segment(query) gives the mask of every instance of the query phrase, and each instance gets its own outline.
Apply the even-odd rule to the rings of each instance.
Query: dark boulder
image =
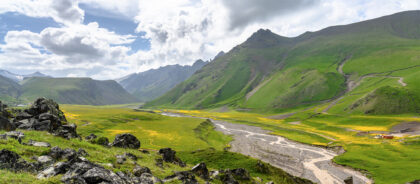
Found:
[[[43,98],[38,98],[33,104],[30,108],[23,111],[18,111],[16,116],[13,121],[12,128],[17,127],[18,129],[29,130],[47,131],[57,136],[63,137],[68,139],[73,138],[79,137],[76,132],[76,125],[72,124],[68,124],[64,114],[59,108],[58,104],[52,100]],[[1,125],[5,123],[1,123],[0,126],[1,129]],[[1,117],[0,121],[1,122]]]
[[[159,150],[159,154],[161,154],[163,158],[163,159],[165,162],[169,162],[171,163],[175,161],[176,159],[176,151],[171,149],[172,148],[164,148]]]
[[[250,176],[249,172],[246,169],[240,168],[236,169],[230,170],[228,172],[232,173],[232,174],[236,179],[241,180],[250,180]]]
[[[63,125],[59,127],[57,131],[54,132],[54,135],[69,139],[72,138],[77,138],[79,137],[76,131],[77,127],[75,124],[70,124],[68,125]]]
[[[160,183],[159,184],[163,183],[160,179],[156,177],[149,173],[143,173],[140,178],[140,184],[156,184]]]
[[[2,130],[11,131],[16,129],[16,126],[9,120],[10,114],[6,109],[7,107],[7,105],[3,104],[0,100],[0,130]]]
[[[102,145],[103,146],[107,146],[105,147],[109,146],[109,139],[106,137],[99,137],[99,138],[91,140],[90,142],[94,144]]]
[[[98,137],[96,135],[92,133],[92,134],[89,135],[85,137],[85,140],[90,141],[95,139]]]
[[[71,160],[72,160],[80,156],[84,156],[83,155],[79,155],[74,149],[67,148],[65,149],[61,149],[61,148],[57,146],[50,149],[49,156],[50,156],[56,160],[64,159]]]
[[[59,109],[59,105],[57,103],[50,99],[42,98],[38,98],[29,109],[25,109],[27,110],[23,111],[33,116],[38,116],[44,113],[47,113],[56,117],[60,121],[66,122],[67,121],[65,117],[63,112]]]
[[[88,184],[92,183],[94,184],[103,182],[108,183],[122,184],[125,183],[123,179],[119,177],[116,173],[113,172],[108,170],[101,167],[95,167],[85,172],[82,176],[82,177]]]
[[[32,171],[33,169],[32,165],[29,164],[24,160],[16,153],[15,152],[4,149],[0,150],[0,169],[4,169],[16,172],[23,171]]]
[[[191,169],[192,172],[202,178],[206,180],[209,179],[209,172],[207,168],[205,163],[200,163],[198,164]]]
[[[185,163],[184,163],[177,157],[176,156],[176,151],[171,149],[172,148],[164,148],[159,150],[159,154],[162,155],[163,161],[176,164],[182,167],[185,167]]]
[[[16,121],[19,121],[29,119],[33,117],[32,115],[26,112],[19,111],[16,115],[15,118]]]
[[[111,145],[111,146],[125,148],[137,149],[140,148],[140,142],[136,137],[131,134],[125,133],[127,134],[119,134],[116,136],[114,141]]]
[[[165,182],[170,182],[174,180],[179,180],[183,182],[181,183],[188,184],[198,184],[198,182],[195,177],[191,172],[187,171],[183,171],[181,172],[176,172],[172,175],[165,178],[164,181]]]
[[[237,168],[239,169],[235,169],[229,170],[231,169],[217,171],[211,173],[212,177],[213,177],[222,181],[222,183],[229,184],[236,184],[240,183],[237,181],[248,181],[251,179],[248,171],[242,168]]]
[[[234,177],[231,173],[222,173],[224,174],[220,174],[218,177],[219,180],[224,184],[239,184],[239,183]]]
[[[409,182],[406,184],[420,184],[420,180],[414,180],[416,181]]]
[[[140,177],[143,175],[141,174],[147,173],[151,174],[151,170],[147,167],[143,167],[138,165],[136,165],[133,170],[133,174],[138,177]]]
[[[346,184],[353,184],[353,177],[351,176],[347,178],[344,180],[344,183]]]
[[[10,120],[3,116],[0,116],[0,130],[2,130],[11,131],[16,129],[15,125],[10,122]]]

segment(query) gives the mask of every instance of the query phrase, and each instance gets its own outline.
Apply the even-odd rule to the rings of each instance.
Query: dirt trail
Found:
[[[386,72],[376,73],[367,74],[360,77],[355,81],[350,80],[350,75],[344,73],[343,70],[344,65],[350,60],[351,56],[348,56],[341,62],[337,68],[338,72],[345,77],[346,89],[344,93],[337,98],[333,99],[327,108],[326,108],[321,112],[325,113],[331,108],[337,104],[340,100],[344,98],[345,95],[352,91],[360,85],[363,80],[369,77],[378,77],[391,78],[395,78],[399,79],[398,82],[403,87],[407,86],[406,82],[405,84],[404,82],[404,78],[402,77],[398,77],[386,75],[379,75],[382,74],[391,73],[393,72],[419,67],[420,65],[416,65],[411,67],[404,68]]]
[[[269,131],[264,130],[258,127],[240,124],[235,124],[223,121],[211,120],[216,127],[217,130],[234,137],[234,139],[231,143],[231,147],[230,151],[239,153],[253,157],[264,161],[284,170],[292,175],[308,179],[316,183],[327,184],[342,184],[344,179],[345,179],[352,175],[356,184],[372,183],[372,181],[359,172],[334,164],[331,160],[338,155],[336,152],[323,148],[295,142],[280,136],[271,135]],[[162,115],[180,117],[186,116],[184,114],[162,113]]]

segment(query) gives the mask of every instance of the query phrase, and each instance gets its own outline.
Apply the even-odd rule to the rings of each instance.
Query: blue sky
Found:
[[[267,0],[261,1],[249,0],[117,0],[3,0],[0,4],[0,68],[19,74],[25,74],[37,71],[56,77],[91,77],[95,79],[115,79],[131,74],[171,64],[189,65],[199,59],[210,60],[221,51],[227,51],[244,41],[254,32],[261,28],[270,29],[277,34],[293,37],[308,31],[316,31],[326,27],[357,22],[403,11],[420,9],[420,0],[356,0],[352,1],[344,0]]]

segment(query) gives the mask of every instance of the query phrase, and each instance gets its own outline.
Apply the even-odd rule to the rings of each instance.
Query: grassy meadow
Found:
[[[304,143],[325,146],[341,146],[347,151],[333,160],[339,164],[362,170],[377,183],[391,184],[392,183],[404,183],[418,179],[420,171],[420,137],[398,137],[392,140],[378,139],[374,139],[373,135],[361,135],[357,132],[376,131],[387,131],[394,125],[404,122],[416,121],[420,122],[420,118],[414,114],[398,115],[388,115],[334,114],[322,113],[314,115],[317,110],[323,108],[318,106],[301,111],[284,119],[269,119],[274,114],[265,114],[246,112],[239,112],[232,110],[228,112],[216,112],[213,110],[204,111],[192,110],[172,110],[170,111],[188,114],[194,116],[211,118],[228,121],[234,123],[241,123],[260,127],[272,131],[272,134],[284,136],[289,139]]]
[[[76,123],[78,132],[81,136],[86,136],[92,133],[109,138],[111,142],[116,134],[125,133],[130,133],[136,136],[141,142],[141,148],[153,151],[166,147],[170,147],[177,151],[177,155],[188,164],[188,168],[182,168],[185,170],[200,162],[205,162],[212,170],[234,168],[244,168],[251,172],[251,176],[260,178],[266,181],[274,181],[277,183],[293,183],[291,177],[283,171],[266,164],[268,171],[264,172],[258,170],[256,166],[258,160],[239,154],[225,151],[225,150],[232,138],[214,130],[214,126],[204,119],[175,117],[168,117],[153,113],[134,110],[126,107],[136,106],[136,104],[128,105],[94,106],[70,105],[61,105],[61,109],[63,110],[69,122]],[[169,176],[167,173],[180,168],[174,166],[174,168],[161,173],[157,176]],[[115,163],[113,155],[109,159]],[[161,169],[154,166],[150,169],[157,169]],[[148,161],[154,163],[154,159]],[[112,149],[118,150],[116,147]]]

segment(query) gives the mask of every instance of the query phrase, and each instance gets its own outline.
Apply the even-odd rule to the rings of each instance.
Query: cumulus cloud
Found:
[[[56,14],[52,17],[62,22],[79,23],[83,22],[84,17],[84,13],[78,6],[78,1],[72,0],[53,0],[51,4],[52,9],[56,12],[53,13]]]
[[[390,0],[385,3],[381,0],[356,0],[352,1],[342,0],[263,0],[259,1],[251,0],[140,0],[7,0],[0,2],[0,14],[6,12],[15,12],[34,17],[50,17],[62,26],[47,28],[38,33],[27,31],[17,31],[9,30],[5,38],[5,43],[0,45],[0,67],[23,71],[48,70],[47,74],[62,76],[87,76],[99,79],[118,78],[133,72],[138,72],[170,64],[190,64],[199,59],[207,60],[212,58],[220,51],[226,51],[246,40],[252,33],[261,28],[267,28],[284,36],[296,36],[307,31],[315,31],[329,26],[356,22],[406,10],[420,9],[420,2],[416,0]],[[144,38],[150,40],[150,50],[132,51],[129,46],[137,38],[131,35],[119,35],[104,28],[96,22],[83,24],[85,11],[79,8],[80,3],[89,6],[96,10],[105,10],[126,19],[134,20],[138,25],[135,31],[145,33]]]
[[[223,4],[229,9],[230,27],[231,29],[242,28],[246,26],[251,23],[265,21],[277,16],[284,15],[289,13],[298,11],[309,8],[320,3],[320,0],[266,0],[262,1],[248,0],[222,0]]]
[[[78,24],[82,22],[84,17],[84,11],[78,7],[79,0],[5,0],[0,3],[0,13],[10,12],[14,12],[22,14],[33,17],[49,17],[55,20],[56,22],[64,24]]]

